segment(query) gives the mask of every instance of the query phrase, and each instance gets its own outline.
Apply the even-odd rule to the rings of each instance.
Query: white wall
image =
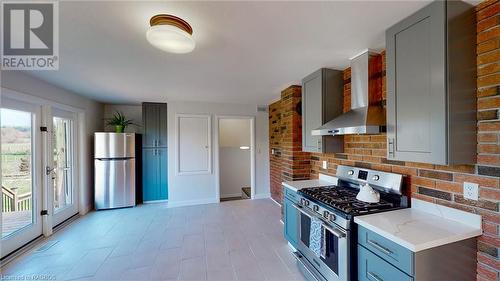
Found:
[[[219,143],[221,147],[231,147],[250,146],[251,142],[250,120],[246,119],[219,119]]]
[[[128,105],[108,104],[104,104],[104,116],[103,125],[105,131],[113,132],[115,130],[110,126],[106,125],[107,119],[112,118],[117,111],[123,113],[127,119],[131,119],[135,125],[128,126],[125,131],[131,133],[143,133],[142,109],[142,105]]]
[[[83,160],[83,166],[82,175],[83,183],[82,192],[80,195],[80,207],[81,213],[85,213],[91,209],[93,205],[93,134],[94,132],[103,130],[103,106],[102,104],[53,85],[18,71],[1,71],[1,87],[15,91],[45,99],[50,101],[82,109],[85,111],[85,122],[86,132],[85,141],[80,148],[88,157]]]
[[[220,175],[220,197],[222,198],[242,196],[242,187],[251,187],[251,150],[242,150],[237,147],[221,147],[219,151]]]
[[[212,145],[211,149],[213,153],[215,144],[216,146],[215,115],[233,115],[256,116],[255,128],[256,134],[255,138],[256,152],[256,183],[255,198],[263,198],[269,196],[269,167],[268,144],[268,112],[257,112],[257,105],[248,105],[213,103],[185,102],[171,102],[168,103],[168,132],[169,136],[168,145],[169,199],[169,205],[174,206],[217,202],[216,177],[217,167],[214,167],[211,174],[195,175],[183,175],[181,176],[176,174],[175,152],[175,117],[176,113],[193,114],[210,114],[212,117]],[[214,163],[214,153],[212,154],[212,163]]]
[[[251,150],[241,150],[239,146],[246,146],[250,147],[251,143],[251,121],[248,119],[219,119],[219,144],[220,188],[220,198],[241,196],[242,187],[251,187]]]

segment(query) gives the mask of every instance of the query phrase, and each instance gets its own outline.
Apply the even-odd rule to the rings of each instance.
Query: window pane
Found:
[[[72,137],[71,133],[72,121],[64,118],[54,117],[53,120],[53,134],[52,134],[54,170],[53,174],[54,202],[54,207],[56,211],[72,204],[72,165]]]
[[[33,141],[32,114],[28,112],[21,111],[2,108],[0,112],[1,139],[2,183],[2,238],[11,234],[33,223],[33,210],[32,206],[33,198],[33,175],[32,171],[33,156],[32,145]]]

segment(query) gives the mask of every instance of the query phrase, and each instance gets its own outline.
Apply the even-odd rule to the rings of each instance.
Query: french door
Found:
[[[77,154],[75,150],[77,146],[76,139],[76,125],[77,125],[75,113],[59,109],[53,107],[51,111],[52,118],[50,134],[48,163],[50,172],[49,183],[49,196],[52,201],[53,214],[52,221],[54,226],[59,224],[78,212],[77,190],[75,188],[77,181],[75,165]]]
[[[41,106],[24,102],[20,102],[2,97],[0,112],[1,149],[1,197],[2,202],[1,217],[1,230],[0,259],[42,234],[42,220],[40,214],[42,207],[42,153],[42,136],[40,132],[41,120]]]
[[[1,225],[0,258],[4,257],[43,234],[47,236],[52,234],[52,228],[65,220],[78,213],[78,154],[77,129],[78,123],[77,113],[37,100],[37,103],[30,103],[28,98],[18,98],[12,94],[6,97],[2,96],[0,109],[1,155]]]

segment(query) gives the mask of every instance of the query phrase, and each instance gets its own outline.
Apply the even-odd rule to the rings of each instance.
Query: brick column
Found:
[[[271,195],[274,200],[281,202],[282,198],[281,183],[283,181],[302,180],[309,179],[311,166],[310,165],[310,153],[302,152],[302,128],[300,111],[301,103],[301,87],[293,85],[282,91],[280,100],[270,105],[269,109],[270,115],[270,148],[275,150],[275,155],[271,154]]]

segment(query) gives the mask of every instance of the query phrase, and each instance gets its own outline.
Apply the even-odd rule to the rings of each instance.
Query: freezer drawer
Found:
[[[95,210],[103,209],[135,206],[135,159],[95,159]]]
[[[100,133],[95,133],[95,153],[94,158],[118,158],[135,157],[135,134],[131,133],[102,133],[98,132]]]

